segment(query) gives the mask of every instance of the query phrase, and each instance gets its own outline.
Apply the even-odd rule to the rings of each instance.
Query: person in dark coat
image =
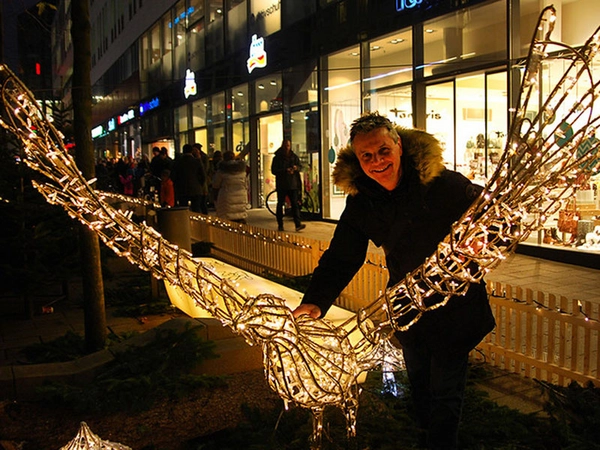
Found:
[[[175,189],[176,203],[181,207],[189,206],[191,211],[196,212],[203,212],[202,204],[204,189],[206,178],[206,174],[201,159],[194,157],[192,153],[193,150],[191,144],[184,144],[181,156],[175,160],[171,174]]]
[[[352,123],[349,146],[341,150],[332,175],[334,183],[348,194],[345,208],[341,216],[328,249],[322,256],[300,305],[293,313],[297,317],[305,313],[315,318],[323,316],[365,261],[369,239],[384,250],[389,274],[388,288],[403,280],[406,275],[424,263],[450,231],[452,224],[460,218],[482,191],[482,187],[475,185],[460,173],[445,169],[443,163],[441,146],[433,136],[423,131],[396,127],[386,118],[376,113],[367,113]],[[455,449],[466,381],[468,354],[496,325],[489,303],[484,282],[472,284],[464,296],[451,298],[445,306],[427,312],[407,330],[395,334],[402,347],[409,380],[417,423],[421,430],[419,437],[421,444],[433,449]],[[427,300],[432,303],[444,300],[437,293]]]
[[[288,139],[284,139],[281,146],[276,152],[272,162],[271,169],[272,174],[275,175],[276,181],[277,200],[276,215],[279,231],[284,231],[284,225],[283,220],[286,197],[289,198],[291,206],[292,216],[296,227],[296,231],[300,231],[306,227],[301,223],[300,210],[298,203],[299,197],[302,187],[302,182],[300,176],[301,163],[297,155],[291,149],[291,141]]]

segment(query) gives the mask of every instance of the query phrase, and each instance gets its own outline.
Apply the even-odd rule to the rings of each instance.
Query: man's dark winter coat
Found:
[[[452,224],[459,219],[483,189],[459,173],[444,169],[442,158],[442,150],[437,140],[423,131],[398,128],[403,150],[401,162],[403,171],[400,183],[393,191],[388,191],[365,175],[352,149],[348,147],[340,152],[333,174],[333,182],[348,194],[345,209],[340,219],[329,248],[322,257],[302,302],[319,305],[323,316],[364,262],[369,240],[383,248],[390,277],[388,287],[396,284],[425,261],[449,232]],[[445,306],[426,313],[408,331],[396,334],[402,345],[409,345],[414,339],[425,340],[442,355],[449,356],[471,350],[493,329],[495,323],[488,301],[484,283],[472,285],[465,296],[453,298]],[[429,302],[439,302],[441,298],[430,298]]]

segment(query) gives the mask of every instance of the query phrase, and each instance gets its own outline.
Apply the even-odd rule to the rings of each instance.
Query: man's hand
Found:
[[[308,315],[312,318],[316,319],[321,316],[321,311],[319,307],[315,305],[311,304],[300,304],[293,312],[293,317],[297,318],[302,315]]]

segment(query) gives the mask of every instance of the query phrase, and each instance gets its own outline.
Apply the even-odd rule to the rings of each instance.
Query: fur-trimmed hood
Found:
[[[397,125],[396,129],[400,137],[403,151],[402,158],[402,166],[407,168],[407,164],[415,168],[419,175],[421,185],[427,185],[444,170],[442,154],[442,148],[438,140],[432,135],[421,130],[404,128]],[[332,175],[332,182],[348,195],[356,195],[359,191],[357,180],[367,176],[362,169],[351,145],[347,145],[338,152],[337,159]]]
[[[241,160],[230,160],[226,161],[222,161],[219,163],[218,170],[224,172],[222,173],[231,174],[238,173],[246,171],[246,165],[245,161]]]

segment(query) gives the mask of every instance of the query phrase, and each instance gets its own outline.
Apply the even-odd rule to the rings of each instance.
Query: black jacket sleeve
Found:
[[[329,247],[322,256],[317,267],[313,273],[310,284],[301,303],[308,304],[314,304],[320,307],[323,316],[364,263],[368,247],[369,240],[365,234],[355,226],[347,207],[339,221]]]

